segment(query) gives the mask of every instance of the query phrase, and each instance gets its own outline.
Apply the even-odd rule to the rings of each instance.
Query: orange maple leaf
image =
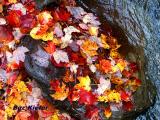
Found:
[[[90,40],[85,40],[81,46],[82,51],[83,53],[92,57],[98,54],[97,52],[98,48],[98,47],[97,43],[94,42]]]

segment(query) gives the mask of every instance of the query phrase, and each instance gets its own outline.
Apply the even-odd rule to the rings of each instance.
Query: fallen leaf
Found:
[[[132,62],[128,64],[130,65],[129,66],[132,72],[134,73],[138,71],[139,69],[137,63],[133,62]]]
[[[8,0],[8,1],[10,4],[17,3],[17,0]]]
[[[63,48],[67,47],[70,42],[71,44],[73,40],[71,40],[72,36],[72,33],[76,33],[75,32],[79,33],[80,31],[76,28],[74,26],[71,26],[64,28],[65,36],[61,38],[62,42],[61,48]]]
[[[73,26],[71,26],[64,28],[65,35],[66,34],[71,34],[75,32],[80,32],[78,29]]]
[[[112,114],[110,107],[110,106],[106,107],[104,110],[104,114],[106,118],[110,118]]]
[[[68,63],[69,61],[69,60],[68,56],[66,52],[62,50],[56,50],[53,54],[54,59],[58,65],[60,62],[65,63],[63,62]]]
[[[20,62],[24,62],[25,57],[25,53],[29,51],[28,48],[27,48],[23,46],[19,46],[21,47],[17,47],[17,49],[13,51],[13,54],[9,52],[6,52],[7,60],[8,62],[12,63],[16,62],[18,65]]]
[[[110,102],[114,102],[119,103],[121,100],[120,93],[119,93],[114,90],[113,90],[111,91],[110,91],[108,95],[108,99]]]
[[[0,69],[0,81],[3,81],[1,82],[6,83],[7,78],[7,74],[6,70],[2,69]]]
[[[99,65],[100,69],[101,70],[106,73],[108,73],[112,70],[111,61],[109,60],[103,59],[99,61]]]
[[[127,61],[122,59],[119,59],[116,66],[118,66],[121,72],[124,70],[127,65]]]
[[[105,90],[109,90],[111,88],[111,84],[110,80],[106,80],[105,78],[101,77],[99,81],[100,83],[98,85],[98,89],[96,89],[96,91],[98,94],[99,95],[103,94]]]
[[[48,101],[46,99],[42,98],[39,103],[40,106],[43,106],[47,108],[46,110],[38,110],[38,113],[40,117],[45,118],[46,118],[53,115],[54,114],[56,110],[52,104]]]
[[[88,26],[85,24],[81,23],[79,24],[80,28],[82,28],[84,30],[88,30]]]
[[[0,26],[0,32],[1,30],[0,35],[0,41],[6,43],[12,41],[14,39],[11,29],[6,27],[7,26]]]
[[[73,75],[70,70],[66,70],[65,76],[63,77],[63,81],[67,83],[70,82],[74,82],[75,81]]]
[[[5,111],[4,110],[0,110],[0,118],[1,120],[5,120]]]
[[[57,23],[56,25],[55,23],[54,33],[55,33],[57,37],[62,37],[63,35],[63,33],[61,25]]]
[[[84,54],[85,53],[87,55],[91,56],[92,57],[98,54],[97,52],[98,48],[98,45],[94,42],[90,40],[86,40],[82,43],[81,48]]]
[[[126,102],[130,101],[130,96],[126,91],[122,91],[120,92],[121,96],[121,100],[125,101]]]
[[[111,78],[111,82],[118,85],[122,85],[124,83],[123,79],[122,79],[118,77],[112,76]]]
[[[52,11],[52,15],[53,15],[55,20],[60,21],[64,21],[62,22],[68,21],[69,17],[70,19],[70,14],[67,10],[63,8],[58,8],[60,9],[56,9],[53,13]]]
[[[55,52],[56,48],[55,44],[53,43],[55,42],[49,41],[47,42],[47,46],[44,47],[45,51],[50,54],[53,54]]]
[[[122,100],[121,99],[120,93],[114,90],[106,90],[102,95],[98,97],[98,100],[102,102],[114,102],[118,103]]]
[[[86,106],[86,108],[85,117],[91,120],[97,119],[98,120],[99,113],[99,109],[95,106],[91,105],[93,106],[89,105],[91,106]]]
[[[41,25],[46,25],[51,26],[52,24],[53,17],[52,17],[50,12],[48,11],[44,11],[40,13],[39,13],[37,17],[38,20]]]
[[[89,91],[91,90],[91,85],[90,87],[91,81],[89,77],[90,76],[85,76],[87,77],[78,77],[78,79],[80,83],[76,84],[75,87],[77,89],[83,89]]]
[[[77,73],[78,65],[74,64],[71,64],[70,67],[70,71],[75,74]]]
[[[44,41],[46,41],[53,40],[54,36],[53,37],[53,32],[52,31],[48,32],[43,33],[45,32],[43,31],[42,33],[44,34],[37,34],[39,31],[41,27],[42,26],[36,26],[38,27],[34,27],[30,32],[30,35],[33,39],[40,40],[40,39]]]
[[[79,7],[72,7],[68,6],[66,7],[67,9],[71,14],[74,18],[78,19],[82,19],[83,17],[86,13],[83,8]]]
[[[21,24],[20,29],[22,33],[28,33],[34,26],[35,28],[36,23],[36,20],[34,16],[30,14],[25,15],[21,16],[20,20],[21,18]]]
[[[92,72],[95,73],[97,69],[95,65],[91,64],[89,67]]]
[[[63,82],[62,85],[57,86],[55,91],[57,91],[55,93],[51,95],[55,100],[60,100],[61,101],[65,100],[68,96],[69,92],[69,90]]]
[[[16,11],[13,10],[9,11],[8,16],[6,16],[6,18],[9,24],[14,27],[20,27],[21,23],[20,16],[21,18],[21,12],[20,11]]]
[[[92,26],[91,26],[90,25],[89,30],[90,35],[95,36],[99,35],[98,34],[98,29],[100,28]]]
[[[0,2],[0,13],[4,12],[3,11],[3,6]]]
[[[97,99],[95,95],[90,91],[85,90],[81,89],[79,93],[79,98],[78,102],[81,104],[89,105],[93,105],[95,103]]]
[[[107,42],[107,37],[103,34],[101,34],[101,37],[100,37],[102,45],[103,48],[108,49],[110,48],[109,44]]]
[[[21,3],[12,4],[11,7],[9,7],[10,10],[21,11],[22,15],[26,15],[27,12],[25,6]],[[15,1],[17,1],[15,0]],[[10,0],[11,1],[11,0]],[[12,1],[13,1],[13,0]]]
[[[4,18],[0,18],[0,25],[5,25],[6,24],[6,20]]]
[[[29,92],[29,91],[25,83],[23,82],[25,81],[16,81],[14,84],[15,87],[17,88],[18,92]]]
[[[133,103],[130,101],[126,102],[121,103],[124,105],[122,106],[125,111],[131,111],[134,107]]]
[[[28,111],[22,111],[18,113],[17,113],[14,120],[28,120],[31,115],[32,114]]]
[[[83,21],[85,24],[89,23],[95,26],[99,26],[100,24],[101,23],[97,20],[97,16],[96,18],[92,13],[88,13],[83,17]]]

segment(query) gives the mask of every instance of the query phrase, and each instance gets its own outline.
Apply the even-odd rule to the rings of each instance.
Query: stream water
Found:
[[[130,44],[134,46],[139,46],[144,50],[145,60],[145,77],[146,79],[150,79],[157,89],[157,94],[155,104],[152,106],[144,113],[138,117],[137,116],[137,120],[160,120],[160,0],[78,0],[81,5],[86,8],[90,10],[96,14],[103,19],[106,20],[106,19],[111,23],[115,24],[121,28],[124,32]]]

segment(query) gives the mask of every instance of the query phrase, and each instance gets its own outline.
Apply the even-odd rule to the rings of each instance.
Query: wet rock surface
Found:
[[[158,71],[158,62],[155,57],[157,56],[156,51],[158,49],[155,45],[157,41],[153,42],[154,38],[150,38],[154,36],[152,35],[158,36],[158,34],[156,35],[157,30],[151,32],[152,24],[149,29],[147,25],[151,24],[149,21],[148,23],[141,17],[144,17],[142,12],[143,12],[141,8],[137,7],[137,3],[132,3],[131,1],[127,2],[122,0],[121,2],[117,2],[110,0],[108,2],[101,0],[93,0],[92,2],[88,0],[79,0],[79,5],[95,13],[99,17],[102,22],[107,22],[111,25],[113,36],[117,37],[119,41],[122,45],[121,52],[126,55],[127,55],[127,59],[137,62],[140,68],[139,76],[142,81],[142,85],[134,95],[134,104],[135,106],[133,110],[129,112],[121,111],[123,110],[114,111],[111,119],[116,120],[131,120],[135,118],[142,113],[145,115],[142,115],[136,119],[147,119],[149,114],[150,119],[159,118],[154,113],[154,107],[146,113],[143,113],[152,105],[153,105],[156,94],[156,87],[152,84],[151,80],[158,81],[158,76],[154,73],[156,68]],[[35,64],[31,57],[29,52],[25,60],[25,66],[26,70],[30,76],[34,78],[39,84],[44,92],[44,95],[48,97],[48,99],[62,109],[64,108],[68,108],[68,112],[73,112],[75,118],[80,119],[84,118],[78,113],[81,111],[75,111],[70,108],[67,103],[59,103],[56,101],[52,101],[49,95],[49,89],[48,91],[49,83],[49,79],[59,76],[51,76],[46,73],[46,68],[41,67]],[[32,42],[31,38],[25,37],[26,44],[27,40],[31,43],[25,45],[33,52],[37,50],[40,43],[36,42]],[[52,72],[62,71],[57,69],[53,66],[51,66]],[[132,4],[129,9],[129,4]],[[158,102],[158,97],[156,102]],[[150,15],[146,16],[146,18]]]
[[[160,81],[159,74],[160,69],[159,62],[159,58],[160,54],[156,51],[160,50],[159,44],[160,34],[160,29],[158,29],[160,25],[159,16],[156,11],[160,10],[160,3],[156,0],[139,0],[141,1],[135,0],[136,1],[128,0],[122,0],[118,1],[110,0],[107,1],[103,0],[93,0],[92,2],[88,0],[79,0],[79,4],[88,10],[95,13],[100,18],[102,22],[104,21],[108,21],[108,23],[112,24],[113,32],[115,28],[115,32],[116,33],[123,31],[127,39],[126,41],[124,36],[118,36],[115,34],[115,38],[117,36],[119,41],[122,45],[122,48],[127,53],[131,60],[135,59],[139,63],[140,71],[139,75],[142,81],[142,85],[140,89],[135,93],[134,98],[136,106],[134,110],[128,113],[120,113],[112,117],[119,119],[121,119],[117,117],[123,115],[122,119],[133,119],[143,111],[143,113],[136,120],[144,120],[149,119],[153,120],[157,119],[158,120],[160,119],[159,114],[160,116],[159,105],[159,79]],[[120,27],[120,31],[116,30],[118,25]],[[149,110],[145,110],[151,105],[153,105]],[[153,106],[154,99],[156,95],[156,101]],[[156,94],[156,86],[157,88],[157,97]],[[125,44],[127,40],[129,44]],[[126,48],[126,46],[130,46]]]

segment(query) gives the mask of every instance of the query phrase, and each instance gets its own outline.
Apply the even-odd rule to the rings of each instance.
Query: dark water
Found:
[[[155,104],[151,107],[143,114],[138,117],[137,120],[160,120],[160,0],[78,0],[81,4],[82,5],[98,15],[98,16],[103,18],[104,20],[106,19],[112,23],[115,24],[121,28],[124,32],[129,42],[129,44],[136,47],[137,46],[141,47],[143,49],[145,58],[145,75],[146,79],[150,79],[156,87],[157,89],[157,93],[156,100]],[[121,30],[117,31],[117,35],[121,34]],[[128,51],[130,47],[129,47],[125,49]],[[122,38],[122,43],[125,43]]]

